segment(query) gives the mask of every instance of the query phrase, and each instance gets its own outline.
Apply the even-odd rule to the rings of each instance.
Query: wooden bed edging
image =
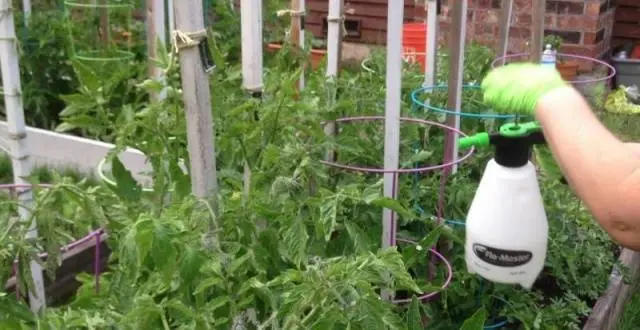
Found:
[[[633,289],[633,285],[640,280],[640,252],[624,249],[621,254],[618,260],[624,265],[629,268],[630,284],[625,284],[623,280],[623,276],[615,266],[609,278],[609,284],[607,289],[603,295],[598,299],[583,329],[584,330],[615,330],[617,323],[624,311],[625,305],[631,297]]]
[[[81,284],[75,279],[78,274],[83,273],[94,273],[95,250],[98,245],[100,246],[100,270],[104,272],[106,270],[110,253],[111,252],[106,243],[108,237],[107,233],[104,232],[95,239],[90,239],[67,250],[62,252],[62,264],[56,271],[55,279],[51,280],[45,276],[45,289],[47,297],[47,305],[55,305],[62,302],[74,294]],[[16,277],[12,276],[5,285],[5,292],[15,293],[16,285]],[[20,293],[25,295],[25,292]]]
[[[98,141],[27,126],[27,142],[29,146],[29,154],[35,166],[43,166],[58,169],[72,169],[89,176],[94,176],[99,163],[116,145]],[[140,150],[129,148],[120,153],[119,158],[135,178],[145,183],[150,178],[142,173],[148,173],[152,169],[146,157]],[[0,120],[0,137],[8,137],[8,122]]]

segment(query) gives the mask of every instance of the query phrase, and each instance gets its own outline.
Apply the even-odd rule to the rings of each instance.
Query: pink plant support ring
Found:
[[[370,168],[353,165],[339,164],[341,163],[320,160],[320,163],[329,166],[350,171],[370,173],[380,173],[378,174],[389,173],[403,174],[412,173],[421,173],[443,169],[450,168],[466,160],[474,153],[475,149],[472,147],[466,154],[454,161],[442,164],[408,169],[392,169],[388,170],[379,168]],[[436,126],[450,133],[457,134],[463,137],[468,136],[463,132],[450,126],[431,121],[416,118],[404,117],[400,117],[400,122],[408,122],[420,124],[426,126]],[[337,119],[332,121],[322,122],[322,126],[329,122],[341,123],[350,122],[375,121],[384,120],[385,116],[359,116],[357,117],[346,117]]]
[[[102,235],[105,234],[105,230],[102,228],[88,234],[88,235],[61,248],[61,252],[66,252],[93,239],[97,240],[94,255],[94,268],[96,293],[99,293],[99,287],[100,283],[99,281],[101,269],[100,260],[101,256],[100,241]],[[50,188],[54,185],[48,184],[39,184],[35,185],[29,184],[0,184],[0,189],[12,191],[20,189],[26,189],[34,187]],[[17,265],[19,261],[16,259],[12,265],[13,273],[17,279]],[[16,296],[19,300],[20,294],[19,285],[16,280]],[[40,253],[39,256],[42,260],[49,255],[46,253]]]
[[[452,280],[453,276],[453,269],[449,261],[440,253],[434,248],[431,248],[429,251],[444,263],[447,269],[447,277],[445,281],[441,287],[442,290],[446,289],[450,284]],[[436,296],[440,291],[433,291],[435,292],[426,293],[416,298],[420,301],[425,301]],[[406,299],[396,299],[391,302],[397,304],[401,304],[410,303],[412,299],[408,298]],[[418,243],[407,239],[397,238],[397,241],[416,245],[416,247]]]
[[[606,62],[595,58],[573,54],[561,53],[557,53],[558,58],[564,58],[589,62],[599,65],[607,69],[607,74],[605,74],[601,77],[582,80],[569,81],[567,82],[574,85],[589,84],[591,83],[608,82],[615,76],[616,72],[614,67]],[[497,58],[491,63],[491,68],[496,68],[500,66],[508,64],[509,61],[516,59],[521,59],[522,62],[526,62],[529,57],[529,53],[516,53]]]
[[[408,173],[422,173],[435,170],[451,168],[453,166],[462,162],[467,159],[474,153],[475,149],[471,148],[468,152],[457,160],[442,164],[409,169],[400,169],[388,170],[377,168],[368,168],[359,166],[340,164],[336,162],[320,161],[322,164],[341,169],[352,171],[370,173],[395,173],[397,178],[397,174]],[[399,121],[415,123],[427,126],[436,126],[447,131],[449,133],[458,134],[461,136],[467,136],[465,133],[453,127],[435,122],[415,118],[401,117]],[[446,281],[442,284],[441,289],[446,289],[451,283],[453,276],[453,269],[450,262],[434,247],[429,249],[435,259],[439,259],[445,264],[447,271]],[[385,116],[360,116],[358,117],[349,117],[341,118],[331,121],[336,123],[345,122],[385,120]],[[417,242],[410,240],[396,237],[392,232],[391,245],[396,245],[397,242],[409,243],[417,246]],[[433,291],[435,292],[426,293],[418,297],[417,299],[424,302],[436,296],[440,291]],[[391,301],[396,304],[403,304],[411,302],[411,298],[407,299],[396,299]],[[435,262],[432,259],[431,263]]]

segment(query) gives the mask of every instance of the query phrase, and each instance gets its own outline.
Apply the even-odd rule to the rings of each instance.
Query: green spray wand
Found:
[[[530,157],[534,145],[545,144],[545,139],[541,127],[538,122],[528,122],[526,123],[508,123],[501,126],[498,133],[491,134],[484,132],[459,139],[459,149],[465,149],[473,146],[480,147],[485,147],[491,145],[495,147],[495,161],[499,164],[506,167],[518,167],[526,165]]]
[[[491,134],[483,132],[470,136],[458,139],[458,144],[460,149],[466,149],[474,146],[479,148],[494,145],[496,148],[496,157],[501,158],[505,155],[512,158],[517,157],[516,164],[522,164],[525,153],[528,160],[532,149],[535,154],[537,163],[541,167],[544,174],[549,177],[561,179],[566,183],[548,147],[543,145],[546,141],[542,132],[542,128],[539,122],[531,122],[519,123],[515,122],[502,125],[497,133]]]

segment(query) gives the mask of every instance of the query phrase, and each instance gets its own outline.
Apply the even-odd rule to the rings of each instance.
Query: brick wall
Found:
[[[546,0],[545,34],[553,34],[561,36],[564,40],[561,52],[592,57],[602,57],[609,52],[615,12],[614,0]],[[469,0],[467,32],[467,42],[474,40],[490,46],[497,46],[498,41],[501,0]],[[532,0],[514,0],[508,51],[512,53],[528,52],[527,43],[532,37],[531,23]],[[450,10],[450,2],[456,0],[444,0],[443,9],[440,19],[440,42],[446,42],[451,23]]]
[[[386,44],[387,14],[388,0],[344,0],[345,19],[344,23],[347,34],[343,39],[348,42],[357,42],[371,44]],[[305,26],[316,38],[325,38],[327,31],[327,24],[326,20],[328,13],[329,0],[308,0],[307,5],[307,15],[305,21]],[[414,20],[416,4],[415,0],[404,0],[404,10],[405,22],[410,22]],[[422,14],[424,15],[424,7],[421,7]],[[400,2],[401,0],[390,0]]]

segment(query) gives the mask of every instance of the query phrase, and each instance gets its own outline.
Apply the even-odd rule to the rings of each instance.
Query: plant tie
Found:
[[[185,32],[178,30],[174,30],[172,34],[173,43],[176,52],[184,49],[198,46],[203,39],[206,39],[207,35],[207,29],[203,29],[193,32]]]
[[[178,30],[174,30],[172,34],[173,48],[172,52],[173,56],[177,55],[182,50],[189,48],[198,47],[199,49],[201,62],[206,73],[212,73],[215,68],[215,65],[212,59],[207,40],[207,29],[202,29],[197,31],[188,33]]]
[[[348,31],[345,24],[345,15],[342,15],[338,17],[327,17],[327,22],[339,22],[341,27],[342,32],[342,36],[345,37],[348,35]],[[356,12],[351,8],[346,10],[346,13],[352,15]]]
[[[284,10],[278,10],[276,13],[278,17],[282,17],[283,16],[288,15],[292,17],[302,17],[306,15],[306,13],[305,11],[286,9],[282,9]]]

